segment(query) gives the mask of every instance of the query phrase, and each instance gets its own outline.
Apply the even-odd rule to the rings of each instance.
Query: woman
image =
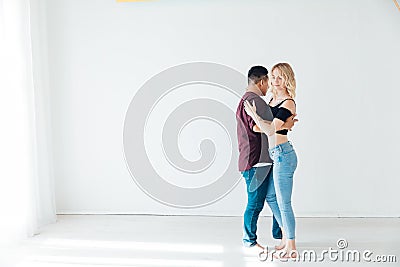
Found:
[[[253,102],[252,106],[248,101],[244,103],[247,114],[253,118],[257,125],[263,132],[269,136],[269,153],[274,162],[273,172],[273,176],[279,210],[275,209],[272,210],[283,232],[283,236],[281,244],[275,247],[277,250],[281,250],[280,255],[286,258],[296,257],[297,255],[295,240],[295,219],[291,203],[291,199],[293,184],[293,175],[297,165],[297,155],[292,145],[287,136],[288,130],[282,128],[283,123],[294,114],[296,114],[295,95],[296,83],[294,73],[291,67],[288,63],[278,63],[272,67],[271,84],[271,91],[273,97],[269,103],[274,118],[272,122],[263,120],[256,112],[256,108]]]

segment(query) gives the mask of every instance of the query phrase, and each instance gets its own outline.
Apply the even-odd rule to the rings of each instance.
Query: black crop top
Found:
[[[295,103],[296,102],[292,99],[289,98],[284,100],[275,106],[270,106],[273,116],[273,117],[283,121],[284,122],[292,115],[291,111],[284,107],[279,107],[287,100],[291,100]],[[276,131],[277,134],[286,135],[287,135],[288,131],[287,129],[284,129]],[[271,100],[270,103],[272,100],[271,98]]]

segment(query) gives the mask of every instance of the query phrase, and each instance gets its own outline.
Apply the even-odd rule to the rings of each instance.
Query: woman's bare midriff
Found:
[[[288,142],[288,138],[287,135],[276,134],[273,136],[269,136],[268,139],[269,147],[270,149],[278,145]]]

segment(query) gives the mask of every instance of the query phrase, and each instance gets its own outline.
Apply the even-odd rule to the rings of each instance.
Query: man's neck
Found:
[[[251,84],[246,88],[246,92],[252,92],[260,96],[264,96],[263,95],[261,91],[258,87],[257,85]]]

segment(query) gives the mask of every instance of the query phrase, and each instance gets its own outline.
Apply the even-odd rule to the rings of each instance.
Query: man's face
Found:
[[[260,83],[259,81],[259,86],[258,86],[263,95],[265,96],[267,91],[269,88],[269,84],[268,77],[263,78],[265,79],[261,79]]]

